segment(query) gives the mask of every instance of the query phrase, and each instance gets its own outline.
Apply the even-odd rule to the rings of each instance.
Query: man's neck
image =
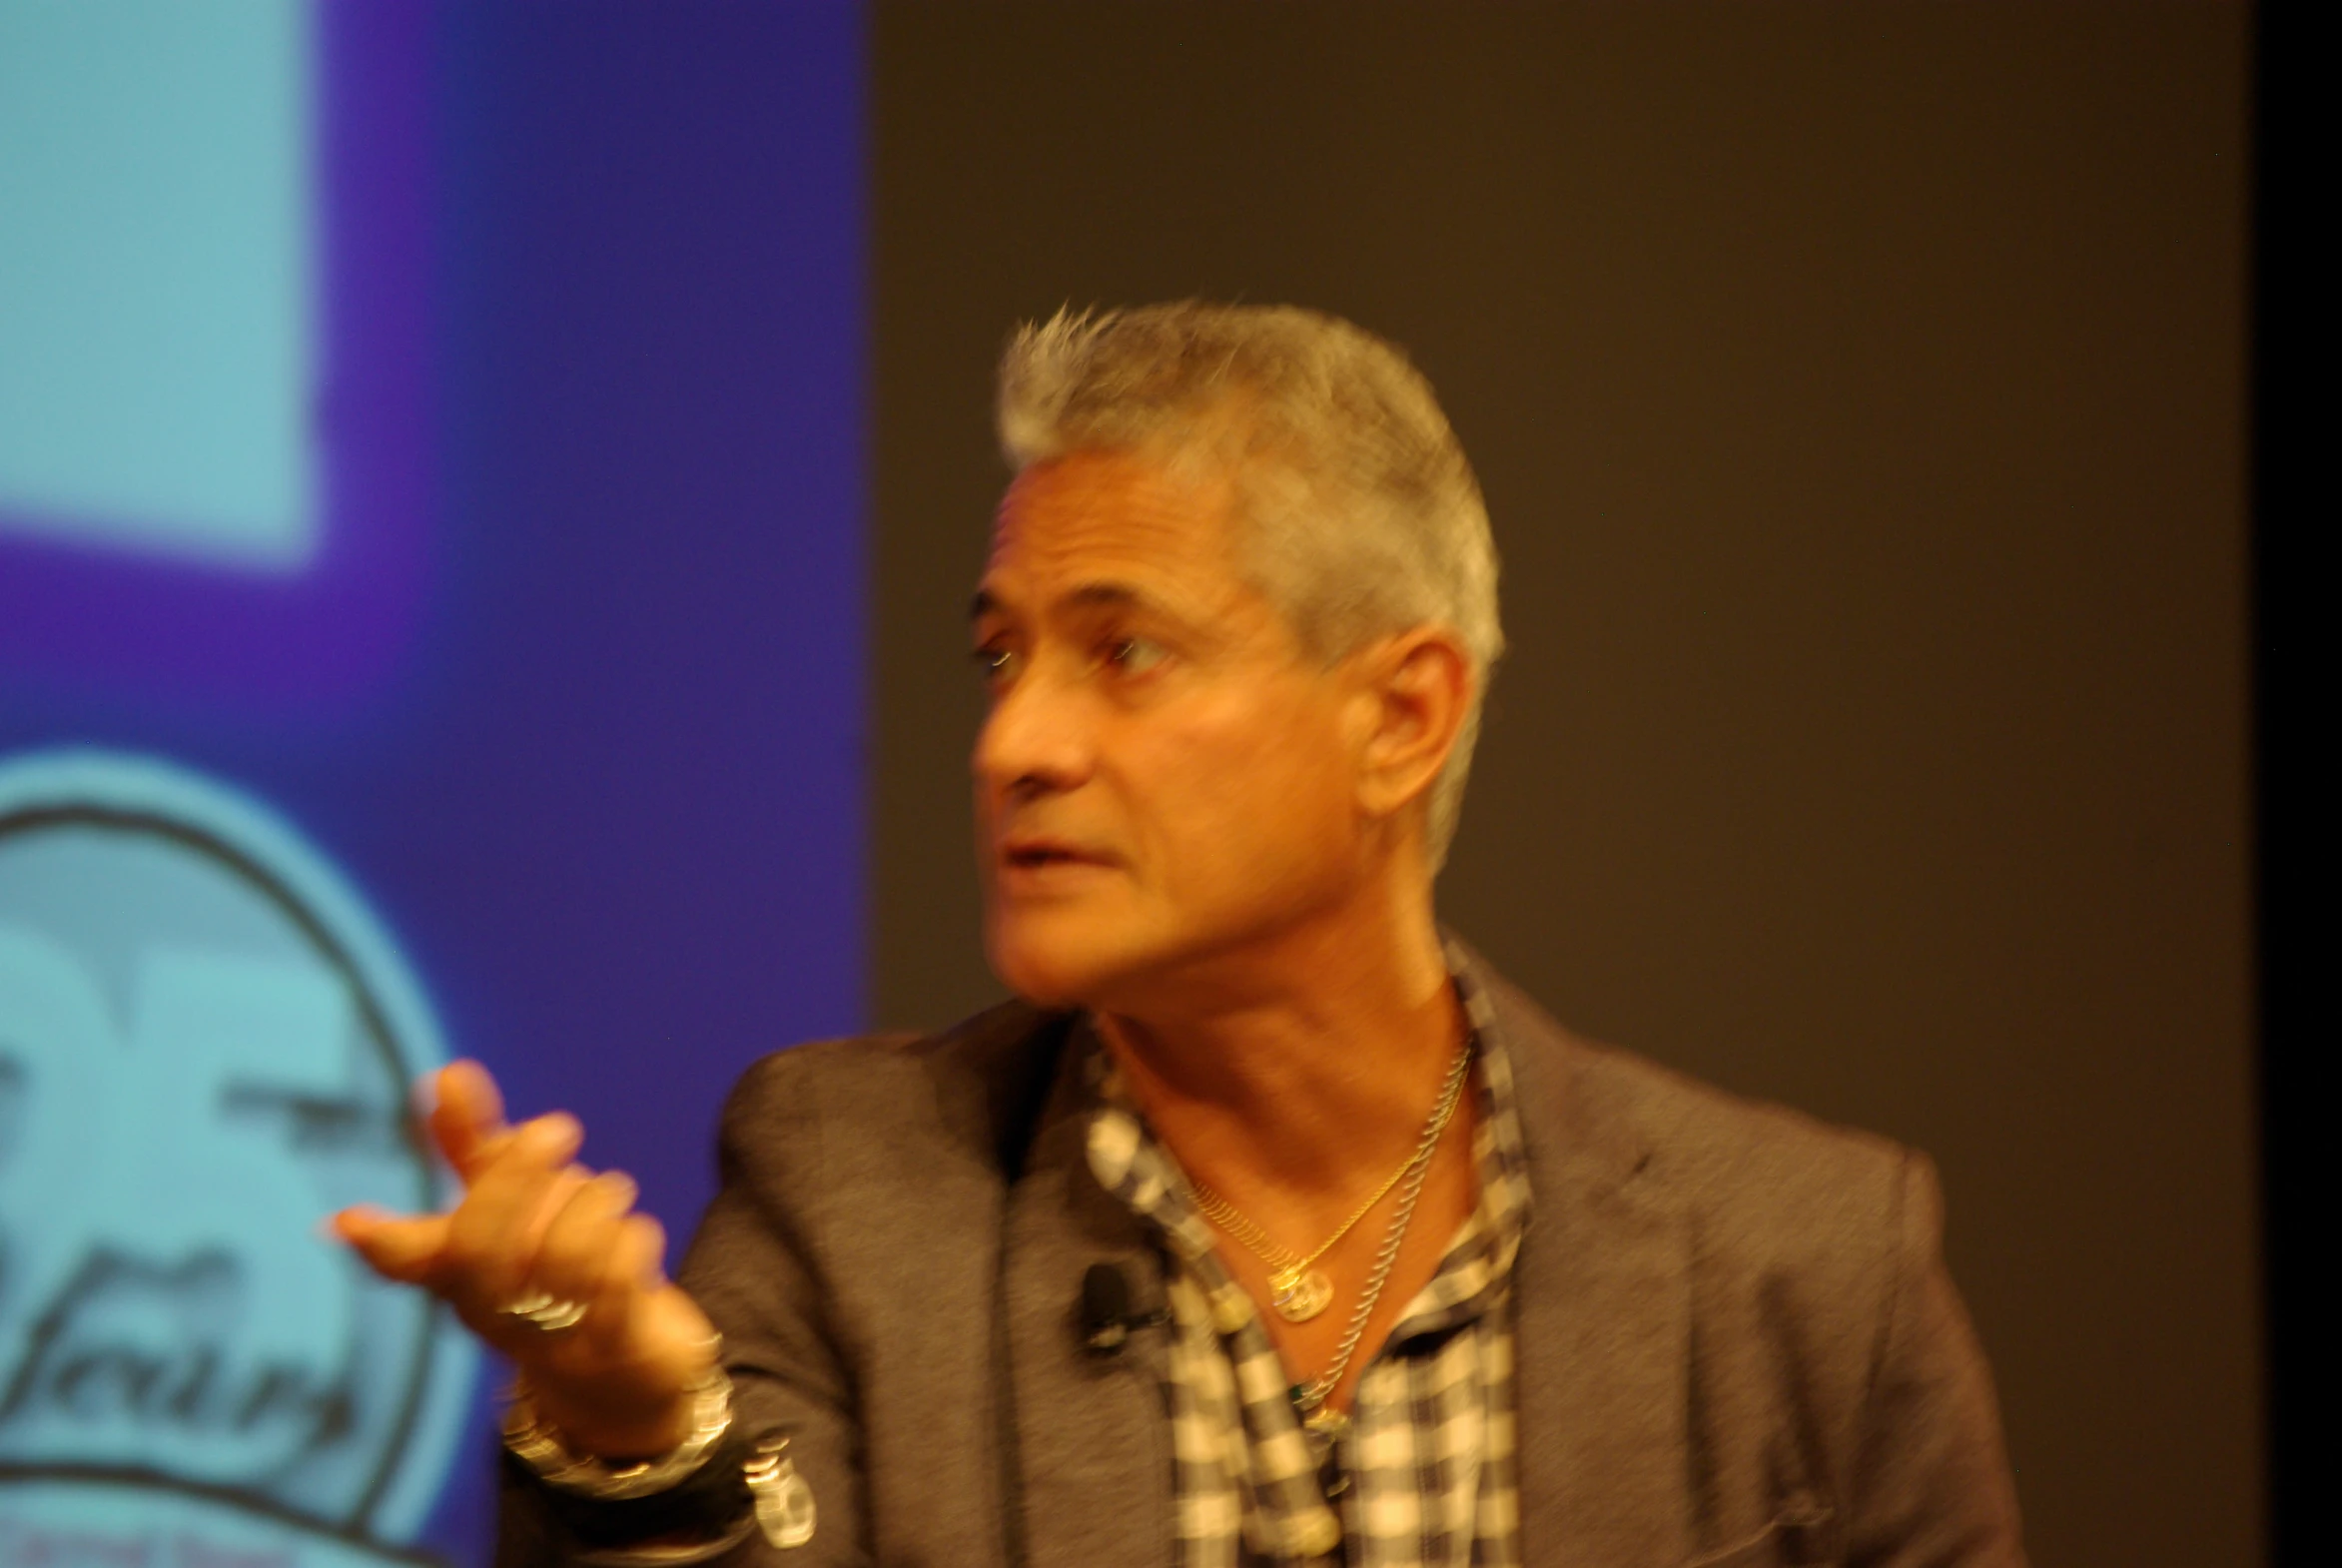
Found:
[[[1138,1017],[1107,1012],[1100,1021],[1136,1103],[1186,1170],[1242,1205],[1245,1196],[1272,1196],[1286,1207],[1337,1210],[1383,1177],[1413,1148],[1465,1032],[1426,897],[1368,917],[1292,933],[1269,950],[1246,953],[1241,975],[1219,974],[1190,993],[1190,1005]]]

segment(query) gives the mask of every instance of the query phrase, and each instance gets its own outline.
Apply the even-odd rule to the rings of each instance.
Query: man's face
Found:
[[[1359,837],[1352,767],[1360,701],[1345,670],[1306,656],[1282,616],[1240,574],[1226,484],[1192,481],[1137,456],[1092,451],[1029,467],[1006,494],[976,604],[974,635],[992,701],[972,762],[991,963],[1010,987],[1037,1001],[1140,1014],[1200,984],[1241,983],[1247,962],[1341,901],[1356,883]]]

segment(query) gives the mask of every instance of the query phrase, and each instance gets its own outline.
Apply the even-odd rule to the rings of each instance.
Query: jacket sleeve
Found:
[[[1895,1275],[1863,1412],[1852,1511],[1845,1546],[1849,1564],[1878,1568],[2022,1568],[2024,1557],[2012,1484],[1987,1363],[1941,1254],[1942,1207],[1939,1183],[1928,1160],[1910,1154],[1902,1167],[1894,1214]]]
[[[819,1120],[774,1060],[746,1077],[726,1105],[719,1147],[719,1187],[676,1274],[725,1338],[724,1363],[733,1382],[735,1428],[752,1438],[777,1430],[788,1435],[790,1460],[812,1489],[816,1513],[813,1537],[797,1549],[777,1550],[754,1527],[728,1549],[698,1559],[720,1568],[854,1568],[869,1561],[864,1532],[862,1457],[851,1377],[840,1348],[817,1262],[823,1213],[812,1183],[788,1180],[783,1168],[819,1170]],[[694,1560],[687,1554],[587,1553],[553,1519],[538,1486],[506,1468],[499,1505],[497,1568],[560,1568]]]

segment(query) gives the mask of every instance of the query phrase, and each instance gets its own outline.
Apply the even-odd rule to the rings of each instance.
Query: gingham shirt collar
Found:
[[[1175,1330],[1166,1376],[1174,1432],[1173,1510],[1181,1565],[1320,1561],[1344,1548],[1356,1564],[1516,1563],[1518,1499],[1512,1448],[1511,1269],[1529,1211],[1529,1188],[1509,1063],[1492,1008],[1463,951],[1450,944],[1447,963],[1471,1032],[1478,1115],[1473,1139],[1479,1200],[1435,1271],[1379,1346],[1363,1346],[1351,1428],[1322,1465],[1298,1418],[1282,1363],[1248,1293],[1230,1277],[1214,1249],[1215,1231],[1196,1209],[1177,1165],[1133,1108],[1108,1051],[1094,1049],[1088,1071],[1098,1102],[1089,1133],[1088,1162],[1101,1183],[1159,1231],[1175,1261],[1168,1283]],[[1396,1445],[1412,1455],[1437,1453],[1438,1461],[1379,1466],[1364,1448],[1395,1446],[1371,1429],[1404,1402]],[[1475,1479],[1463,1500],[1452,1495],[1458,1472]]]

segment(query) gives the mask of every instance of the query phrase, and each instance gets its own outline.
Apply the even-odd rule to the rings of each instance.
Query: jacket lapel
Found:
[[[1515,1265],[1516,1365],[1522,1546],[1527,1564],[1602,1564],[1609,1568],[1666,1568],[1691,1554],[1686,1467],[1690,1352],[1690,1241],[1681,1219],[1641,1177],[1646,1155],[1629,1120],[1602,1106],[1591,1055],[1510,988],[1495,983],[1498,1018],[1514,1073],[1531,1190],[1531,1216]]]
[[[1072,1031],[1023,1173],[1009,1194],[1003,1269],[1011,1418],[1005,1425],[1018,1451],[1025,1560],[1036,1568],[1088,1568],[1107,1563],[1142,1568],[1168,1566],[1171,1555],[1171,1458],[1160,1384],[1163,1329],[1141,1330],[1114,1356],[1098,1356],[1083,1346],[1079,1316],[1084,1273],[1102,1261],[1123,1269],[1141,1306],[1161,1301],[1161,1264],[1134,1215],[1096,1183],[1087,1164],[1088,1102],[1081,1065],[1093,1044],[1087,1028]]]

